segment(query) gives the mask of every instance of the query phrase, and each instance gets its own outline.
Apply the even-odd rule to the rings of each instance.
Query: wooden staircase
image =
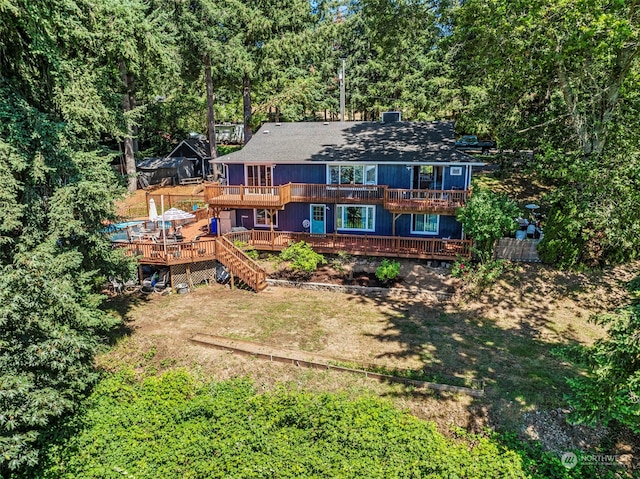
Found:
[[[216,259],[227,268],[232,275],[243,282],[257,293],[267,288],[266,273],[258,264],[224,236],[216,237]]]

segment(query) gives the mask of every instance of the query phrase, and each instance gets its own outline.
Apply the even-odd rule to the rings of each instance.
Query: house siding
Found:
[[[412,215],[408,214],[404,215],[401,215],[396,222],[396,235],[400,236],[415,237],[427,237],[444,238],[448,237],[454,239],[462,239],[462,225],[457,221],[455,216],[445,215],[440,215],[439,222],[439,229],[438,234],[434,235],[414,233],[411,232],[412,220]]]
[[[228,175],[229,173],[228,184],[231,185],[240,185],[245,183],[244,164],[228,164]]]
[[[412,170],[407,169],[406,165],[402,164],[397,165],[393,164],[378,164],[378,185],[386,185],[392,188],[410,188],[412,175]]]
[[[289,183],[298,183],[321,184],[326,183],[326,164],[314,164],[310,165],[298,164],[277,164],[273,171],[274,184],[277,186]]]
[[[465,189],[466,165],[459,166],[460,165],[453,165],[454,168],[458,167],[462,170],[460,175],[451,175],[451,171],[452,165],[448,165],[444,167],[444,189]]]

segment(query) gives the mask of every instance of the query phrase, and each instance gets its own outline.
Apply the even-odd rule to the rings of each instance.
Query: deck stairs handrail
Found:
[[[228,268],[229,272],[240,279],[251,288],[257,292],[265,289],[267,285],[266,278],[266,272],[260,265],[248,256],[239,248],[223,236],[216,238],[217,248],[217,260]]]

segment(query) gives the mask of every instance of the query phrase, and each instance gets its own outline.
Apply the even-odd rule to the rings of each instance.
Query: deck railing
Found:
[[[256,291],[260,291],[267,286],[266,279],[266,272],[252,259],[225,237],[219,237],[217,247],[217,259],[228,268],[231,273],[238,277],[250,287]]]
[[[384,205],[387,210],[398,213],[407,212],[449,211],[453,213],[459,207],[463,207],[470,192],[466,190],[431,190],[409,189],[387,189],[385,192]]]
[[[386,209],[395,213],[432,212],[454,213],[456,208],[464,205],[469,192],[464,190],[431,190],[409,189],[391,189],[384,185],[322,184],[311,184],[291,183],[279,186],[265,187],[267,186],[253,187],[240,185],[234,186],[225,186],[207,182],[205,186],[205,199],[211,206],[226,207],[267,208],[271,207],[280,208],[291,202],[318,202],[368,204],[383,204]]]
[[[386,186],[380,185],[327,184],[299,184],[295,183],[291,185],[291,200],[297,202],[309,202],[320,201],[334,203],[365,203],[369,204],[382,203]]]
[[[172,242],[168,244],[151,242],[113,243],[114,247],[122,248],[127,256],[134,257],[141,263],[148,264],[171,265],[210,260],[216,260],[226,266],[232,274],[253,289],[259,291],[266,287],[266,273],[259,265],[224,236],[205,240],[196,240],[189,242]]]
[[[289,185],[277,186],[266,186],[222,185],[207,183],[205,186],[205,200],[209,205],[222,207],[229,206],[262,207],[280,207],[290,201]]]
[[[422,238],[387,236],[354,235],[334,234],[318,235],[307,233],[252,230],[248,231],[229,233],[225,235],[230,241],[240,241],[259,250],[270,250],[279,251],[285,248],[292,242],[304,241],[310,244],[316,251],[326,253],[335,253],[339,251],[344,251],[348,253],[376,256],[398,257],[448,260],[455,259],[458,255],[467,258],[471,256],[472,240],[458,240],[434,238]]]
[[[140,262],[148,264],[158,264],[167,265],[216,259],[216,239],[210,240],[197,240],[186,242],[168,242],[167,244],[154,242],[116,242],[112,243],[114,247],[123,249],[127,256],[134,257]]]

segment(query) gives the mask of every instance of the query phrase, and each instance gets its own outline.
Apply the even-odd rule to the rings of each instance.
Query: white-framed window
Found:
[[[257,164],[259,165],[246,165],[246,186],[254,187],[265,186],[273,186],[273,166],[271,165]]]
[[[328,165],[328,184],[356,184],[373,185],[377,184],[377,165],[361,165]]]
[[[453,176],[461,176],[462,174],[462,170],[463,170],[461,166],[453,166],[451,167],[450,168],[450,175]]]
[[[411,233],[420,234],[427,234],[434,235],[438,234],[439,230],[439,215],[427,214],[412,214],[411,217]]]
[[[273,221],[273,227],[278,227],[278,215],[276,210],[273,216],[271,214],[271,210],[267,209],[254,209],[254,223],[255,227],[271,227]]]
[[[375,231],[375,206],[349,205],[337,205],[336,212],[336,225],[338,230],[357,231],[364,231],[371,232]]]

